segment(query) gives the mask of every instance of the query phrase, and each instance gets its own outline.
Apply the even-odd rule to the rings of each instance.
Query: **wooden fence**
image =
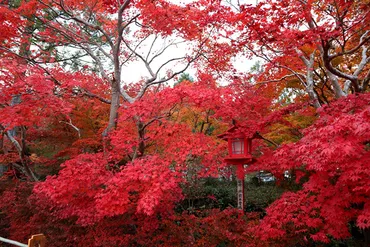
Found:
[[[28,245],[12,240],[1,237],[0,238],[0,242],[3,242],[17,246],[24,247],[46,247],[46,239],[44,235],[42,234],[38,234],[36,235],[32,235],[32,236],[28,241]]]

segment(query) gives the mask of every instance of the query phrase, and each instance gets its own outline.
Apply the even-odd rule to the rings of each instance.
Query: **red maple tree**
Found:
[[[49,245],[94,246],[201,246],[210,245],[245,246],[277,246],[312,245],[350,237],[350,226],[365,230],[370,228],[369,174],[370,152],[370,98],[367,92],[370,79],[369,66],[369,4],[365,1],[265,1],[253,6],[238,3],[204,0],[186,4],[175,4],[170,1],[52,1],[32,0],[28,1],[3,1],[0,5],[0,165],[9,169],[1,177],[0,226],[9,237],[22,241],[35,232],[44,232],[51,240]],[[257,161],[246,170],[270,170],[280,182],[287,170],[299,189],[286,192],[266,209],[266,216],[229,209],[184,210],[178,208],[196,179],[230,177],[230,170],[223,162],[227,145],[216,136],[227,129],[232,120],[236,120],[242,132],[249,137],[259,137],[253,141],[253,154]],[[253,54],[265,60],[261,68],[241,74],[233,67],[232,58],[240,55],[249,57]],[[141,63],[146,74],[136,83],[127,83],[123,68],[137,61]],[[174,79],[192,65],[197,69],[197,81],[182,82],[172,87],[164,86],[166,82]],[[188,48],[177,56],[160,61],[161,56],[181,43],[186,43]],[[211,200],[219,200],[213,195],[205,195]],[[221,80],[229,82],[227,86],[219,85]]]

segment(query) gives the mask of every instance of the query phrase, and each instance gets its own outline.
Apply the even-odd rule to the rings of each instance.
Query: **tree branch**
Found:
[[[77,131],[79,139],[80,137],[81,139],[81,136],[80,129],[76,126],[73,124],[71,119],[69,119],[69,122],[61,121],[59,121],[59,123],[63,123],[68,125],[70,126]]]
[[[370,31],[368,30],[361,36],[359,44],[355,47],[350,50],[346,51],[344,51],[337,53],[333,55],[328,55],[329,62],[335,58],[340,56],[353,54],[355,52],[361,48],[364,44],[370,40],[370,36],[366,37],[369,33]]]
[[[14,245],[21,247],[28,247],[28,245],[12,240],[1,237],[0,236],[0,241],[3,242]]]

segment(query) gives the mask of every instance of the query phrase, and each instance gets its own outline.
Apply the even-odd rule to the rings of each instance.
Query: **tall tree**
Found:
[[[40,31],[32,34],[33,48],[30,54],[17,54],[20,56],[43,68],[48,74],[53,72],[45,65],[50,62],[64,62],[68,60],[76,60],[89,57],[105,82],[110,85],[110,99],[103,99],[85,89],[81,89],[87,96],[96,97],[111,105],[109,121],[104,136],[116,125],[118,109],[120,105],[120,98],[127,102],[131,103],[140,98],[150,86],[157,85],[170,80],[187,69],[191,63],[201,55],[203,46],[208,34],[203,32],[205,28],[196,29],[190,22],[196,16],[207,11],[197,11],[189,5],[182,7],[164,1],[158,2],[143,1],[133,2],[129,0],[121,2],[89,2],[81,3],[70,1],[34,1],[22,2],[18,8],[10,10],[21,19],[25,19],[40,27]],[[123,68],[135,60],[141,62],[148,76],[144,76],[143,81],[134,94],[130,94],[123,86],[125,82]],[[194,41],[192,45],[193,49],[161,61],[159,59],[167,50],[184,42],[184,39],[189,39]],[[61,52],[63,47],[67,47],[71,51],[83,51],[70,57]],[[8,52],[13,52],[10,47],[2,44],[1,49]],[[182,63],[179,69],[171,70],[175,63]],[[186,20],[190,23],[188,27],[185,23],[178,23]],[[179,38],[174,38],[175,32]]]
[[[239,13],[234,18],[237,28],[242,31],[235,38],[231,37],[234,44],[243,47],[248,51],[264,60],[268,69],[262,75],[259,81],[265,83],[289,82],[292,78],[297,78],[309,96],[312,103],[316,108],[327,102],[327,98],[332,96],[339,98],[348,94],[351,87],[353,92],[362,92],[366,90],[369,79],[369,60],[367,51],[369,44],[369,25],[368,4],[363,1],[339,1],[262,1],[256,6],[241,5],[238,9]],[[329,90],[322,91],[323,87]]]

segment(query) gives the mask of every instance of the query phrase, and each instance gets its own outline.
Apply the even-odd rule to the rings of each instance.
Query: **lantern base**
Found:
[[[245,157],[227,157],[223,160],[228,164],[234,165],[245,164],[249,164],[253,163],[254,159],[253,160],[252,156],[248,157],[244,156]]]

